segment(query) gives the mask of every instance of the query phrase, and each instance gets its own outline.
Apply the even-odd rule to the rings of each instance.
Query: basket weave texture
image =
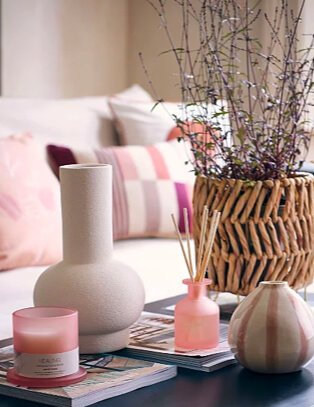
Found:
[[[193,203],[194,211],[193,228],[196,250],[198,249],[200,234],[202,213],[205,205],[208,206],[210,219],[214,210],[221,211],[221,218],[214,244],[208,270],[209,277],[212,281],[211,290],[218,291],[225,291],[246,296],[256,287],[260,281],[287,281],[292,288],[298,289],[313,283],[314,271],[314,177],[310,174],[304,174],[298,177],[279,180],[256,181],[252,187],[244,181],[231,179],[219,180],[198,176],[195,183]],[[209,232],[210,220],[206,231]]]

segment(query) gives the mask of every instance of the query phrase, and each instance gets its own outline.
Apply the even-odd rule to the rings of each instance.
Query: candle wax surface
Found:
[[[14,333],[14,348],[16,352],[35,354],[53,354],[65,352],[74,349],[78,344],[69,343],[65,339],[61,332],[51,331],[42,332],[42,331],[30,331],[20,331]]]

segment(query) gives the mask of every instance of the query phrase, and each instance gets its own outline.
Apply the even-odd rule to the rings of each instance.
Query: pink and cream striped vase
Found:
[[[257,288],[239,304],[230,321],[228,339],[231,349],[238,361],[245,367],[256,372],[267,373],[286,373],[299,370],[309,362],[314,355],[314,316],[313,312],[304,300],[288,286],[287,282],[267,281],[269,282],[261,282]]]

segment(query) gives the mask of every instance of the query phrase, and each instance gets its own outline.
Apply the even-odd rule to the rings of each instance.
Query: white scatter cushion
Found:
[[[153,99],[148,92],[143,89],[140,85],[136,84],[134,84],[125,90],[121,92],[114,95],[114,98],[123,99],[129,101],[152,102],[154,100]]]
[[[109,96],[97,96],[95,97],[87,97],[68,99],[38,99],[8,98],[0,98],[0,137],[5,137],[9,134],[20,132],[30,132],[39,144],[43,146],[50,143],[55,143],[66,144],[78,147],[97,147],[113,145],[117,144],[116,135],[112,121],[112,112],[108,103]],[[135,84],[115,96],[119,99],[128,101],[133,100],[143,102],[149,102],[153,99],[143,88]]]
[[[191,121],[200,114],[199,108],[194,106],[189,106],[186,112],[180,104],[165,102],[156,105],[154,101],[146,102],[132,102],[116,97],[109,99],[109,103],[113,113],[115,125],[119,136],[120,143],[124,145],[148,145],[168,140],[171,136],[169,135],[176,125],[175,119],[178,118],[184,121]],[[229,128],[229,121],[227,115],[223,118],[220,116],[216,118],[211,116],[215,113],[221,110],[221,106],[207,105],[207,112],[214,124],[219,124],[225,133]],[[201,111],[202,115],[205,112]]]
[[[66,143],[78,146],[102,146],[116,144],[114,130],[111,121],[111,115],[106,96],[98,98],[93,98],[49,100],[25,99],[8,99],[4,98],[0,99],[0,138],[9,134],[19,132],[31,132],[33,136],[42,146],[52,142]]]
[[[112,109],[115,121],[116,128],[119,135],[120,143],[124,145],[148,145],[167,140],[168,135],[175,125],[173,115],[179,116],[181,113],[178,103],[167,103],[159,104],[154,107],[155,101],[135,103],[115,97],[110,99],[110,105]]]

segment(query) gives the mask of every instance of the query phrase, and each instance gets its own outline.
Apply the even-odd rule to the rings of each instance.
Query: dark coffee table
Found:
[[[153,407],[283,407],[314,407],[314,359],[306,368],[297,373],[280,375],[264,375],[251,372],[238,365],[233,365],[212,373],[207,373],[184,369],[179,369],[177,377],[173,379],[95,404],[100,407],[140,407],[144,406]],[[0,396],[0,407],[20,407],[41,406],[41,404],[33,403],[2,396]],[[146,305],[145,310],[155,312],[160,312],[161,308],[173,304],[179,297],[175,297]]]

